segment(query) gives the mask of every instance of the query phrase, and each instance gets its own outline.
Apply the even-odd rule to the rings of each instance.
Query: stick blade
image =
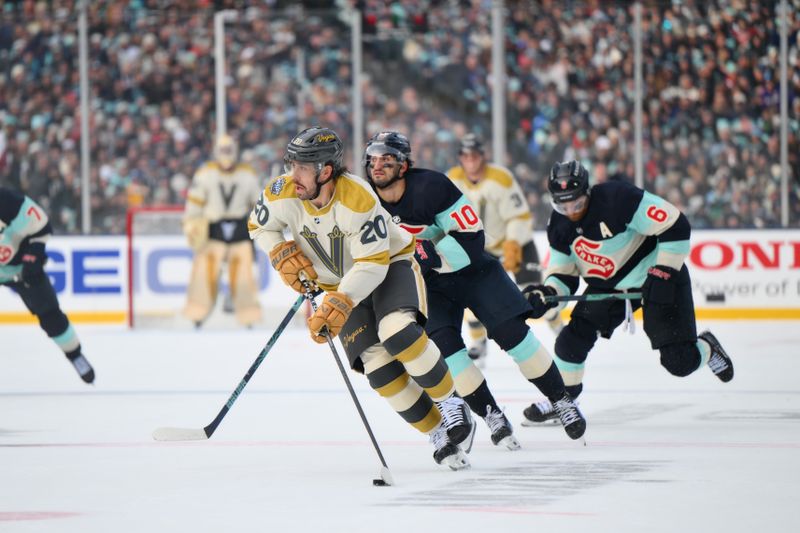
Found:
[[[167,427],[161,427],[154,430],[152,434],[153,439],[157,441],[182,441],[203,440],[207,440],[208,436],[203,429]]]
[[[381,480],[388,486],[394,486],[394,481],[393,477],[391,473],[387,467],[382,467],[380,472]]]

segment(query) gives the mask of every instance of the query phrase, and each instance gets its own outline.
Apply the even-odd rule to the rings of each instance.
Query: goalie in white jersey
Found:
[[[448,170],[447,175],[478,210],[484,227],[486,251],[501,261],[506,271],[513,274],[519,287],[541,282],[539,256],[533,238],[533,218],[521,187],[509,169],[502,166],[490,163],[486,159],[482,139],[470,132],[461,139],[459,154],[459,165]],[[472,359],[483,359],[487,350],[487,331],[472,313],[466,313],[472,344],[468,352]],[[559,311],[553,311],[545,316],[551,328],[557,333],[563,325]]]
[[[218,285],[223,264],[227,260],[231,298],[236,318],[243,325],[250,326],[261,320],[261,310],[257,299],[258,291],[254,271],[254,259],[253,246],[247,231],[247,218],[253,206],[253,200],[261,192],[256,172],[250,165],[238,162],[237,146],[232,137],[226,134],[218,139],[215,146],[215,161],[208,162],[198,169],[193,178],[187,197],[184,222],[184,231],[190,246],[195,252],[184,315],[199,327],[207,318],[213,309],[219,292]]]
[[[343,145],[337,134],[329,128],[313,127],[302,131],[289,143],[285,159],[286,173],[269,181],[252,213],[249,222],[250,237],[269,254],[272,264],[286,284],[302,294],[305,290],[304,280],[311,280],[312,287],[327,291],[322,303],[308,320],[312,340],[326,344],[326,335],[339,336],[352,369],[365,374],[370,384],[406,422],[421,432],[429,435],[435,449],[434,460],[455,470],[470,466],[464,452],[469,451],[476,427],[463,400],[454,394],[453,379],[437,347],[427,336],[423,328],[427,305],[424,282],[414,256],[415,238],[392,221],[367,182],[347,172],[342,163]],[[287,228],[293,240],[286,241],[283,234]]]

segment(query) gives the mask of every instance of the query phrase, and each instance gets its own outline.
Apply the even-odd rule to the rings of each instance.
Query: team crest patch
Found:
[[[282,177],[280,177],[271,184],[270,189],[271,194],[275,195],[279,195],[283,188],[285,184],[285,179]]]

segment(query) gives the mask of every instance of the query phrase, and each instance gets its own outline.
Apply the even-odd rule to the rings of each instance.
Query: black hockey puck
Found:
[[[373,485],[376,486],[388,486],[388,484],[382,479],[373,479]]]

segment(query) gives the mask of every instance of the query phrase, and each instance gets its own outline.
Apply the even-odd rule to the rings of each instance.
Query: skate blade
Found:
[[[517,439],[513,435],[509,435],[498,442],[497,446],[504,446],[507,450],[511,451],[515,451],[521,449],[521,445]]]
[[[525,427],[540,427],[545,426],[556,425],[560,425],[560,420],[557,418],[549,419],[542,422],[538,422],[530,420],[524,417],[520,424]]]
[[[442,460],[442,464],[447,466],[454,471],[463,470],[471,468],[471,465],[467,457],[463,451],[459,450],[458,453],[450,455]]]

